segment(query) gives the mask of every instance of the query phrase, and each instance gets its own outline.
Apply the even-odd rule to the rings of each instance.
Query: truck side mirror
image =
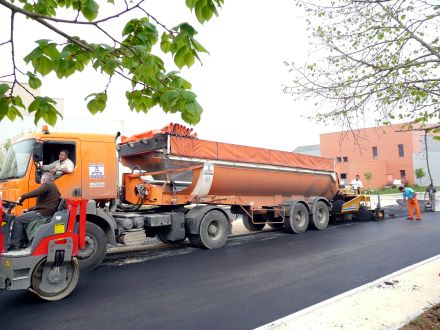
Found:
[[[36,172],[35,181],[37,183],[41,183],[41,177],[42,173],[41,169],[37,166],[37,164],[43,161],[43,143],[41,142],[35,142],[33,145],[32,153],[33,155],[33,161],[37,168]]]
[[[32,149],[33,157],[33,161],[37,163],[41,161],[43,161],[43,143],[39,142],[35,142],[33,145],[33,151]]]

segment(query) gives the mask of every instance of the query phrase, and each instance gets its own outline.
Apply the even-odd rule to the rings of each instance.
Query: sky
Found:
[[[209,51],[210,55],[202,54],[203,66],[196,62],[188,71],[185,67],[180,74],[192,83],[192,88],[204,110],[201,122],[193,128],[201,139],[290,151],[301,145],[319,144],[319,133],[338,131],[337,127],[325,125],[303,118],[314,110],[311,102],[300,102],[283,93],[282,86],[290,83],[292,79],[284,62],[304,62],[307,58],[309,44],[301,11],[296,7],[294,0],[226,0],[218,16],[201,26],[186,7],[183,0],[149,0],[146,6],[149,12],[168,27],[172,27],[186,20],[199,31],[197,38]],[[152,109],[146,114],[137,114],[130,111],[124,95],[127,87],[125,82],[114,80],[110,86],[107,108],[103,113],[93,116],[87,112],[85,97],[91,93],[101,92],[108,81],[92,70],[59,81],[53,73],[45,77],[40,94],[62,99],[64,106],[64,119],[59,121],[51,130],[81,132],[109,133],[114,134],[117,130],[128,136],[139,132],[162,127],[171,122],[185,124],[178,114],[166,114],[159,108]],[[15,32],[17,58],[22,58],[35,47],[33,41],[42,38],[53,39],[54,35],[35,23],[31,25],[22,18],[16,17],[18,25]],[[41,129],[41,122],[35,127],[30,117],[23,121],[19,119],[12,123],[7,120],[0,122],[0,141],[23,132]],[[11,70],[7,66],[10,49],[4,46],[0,48],[0,60],[4,63],[0,69],[0,76]],[[8,31],[10,11],[0,6],[0,31]],[[123,17],[119,25],[113,24],[108,28],[118,35],[127,17]],[[168,71],[175,70],[170,59],[166,63]],[[0,33],[0,43],[8,39],[6,33]],[[81,30],[75,26],[71,33],[80,34]],[[24,62],[18,62],[19,67],[25,68]]]

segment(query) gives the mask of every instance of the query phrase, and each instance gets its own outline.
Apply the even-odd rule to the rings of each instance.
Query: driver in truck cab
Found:
[[[15,251],[27,247],[28,243],[32,241],[36,231],[40,226],[50,220],[54,213],[56,212],[61,194],[53,181],[53,175],[49,173],[44,173],[41,178],[41,184],[38,188],[19,197],[18,202],[20,205],[25,199],[37,197],[36,206],[25,211],[22,215],[18,216],[13,219],[13,226],[10,239],[9,251]]]
[[[48,165],[43,165],[42,167],[43,171],[49,171],[52,175],[56,176],[60,176],[64,174],[70,173],[73,171],[74,167],[74,163],[68,158],[69,156],[69,151],[66,149],[64,149],[60,151],[59,155],[59,159],[55,161]]]

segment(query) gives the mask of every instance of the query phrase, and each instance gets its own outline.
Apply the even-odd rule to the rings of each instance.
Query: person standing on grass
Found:
[[[401,186],[400,185],[399,190],[402,192],[404,201],[404,205],[408,204],[408,209],[409,215],[408,220],[413,220],[413,210],[415,207],[417,218],[417,220],[421,220],[421,215],[419,206],[417,198],[417,195],[412,188]],[[407,199],[407,204],[406,202]]]

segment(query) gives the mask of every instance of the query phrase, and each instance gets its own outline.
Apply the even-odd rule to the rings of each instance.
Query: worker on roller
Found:
[[[43,173],[41,180],[41,184],[38,188],[19,197],[18,202],[20,205],[25,199],[37,197],[36,206],[32,208],[23,210],[23,214],[14,218],[13,221],[13,226],[10,239],[10,245],[8,250],[13,251],[27,247],[28,242],[31,242],[38,228],[43,224],[48,222],[56,211],[59,203],[60,193],[54,182],[53,175],[50,173]]]
[[[408,209],[409,215],[408,220],[413,220],[413,208],[415,208],[417,217],[417,220],[421,220],[421,214],[417,198],[417,195],[412,188],[401,186],[400,185],[399,190],[402,192],[404,201],[404,205],[408,204]]]
[[[359,175],[357,175],[356,174],[355,179],[352,180],[350,184],[357,193],[360,194],[361,190],[363,187],[362,181],[360,179]]]

